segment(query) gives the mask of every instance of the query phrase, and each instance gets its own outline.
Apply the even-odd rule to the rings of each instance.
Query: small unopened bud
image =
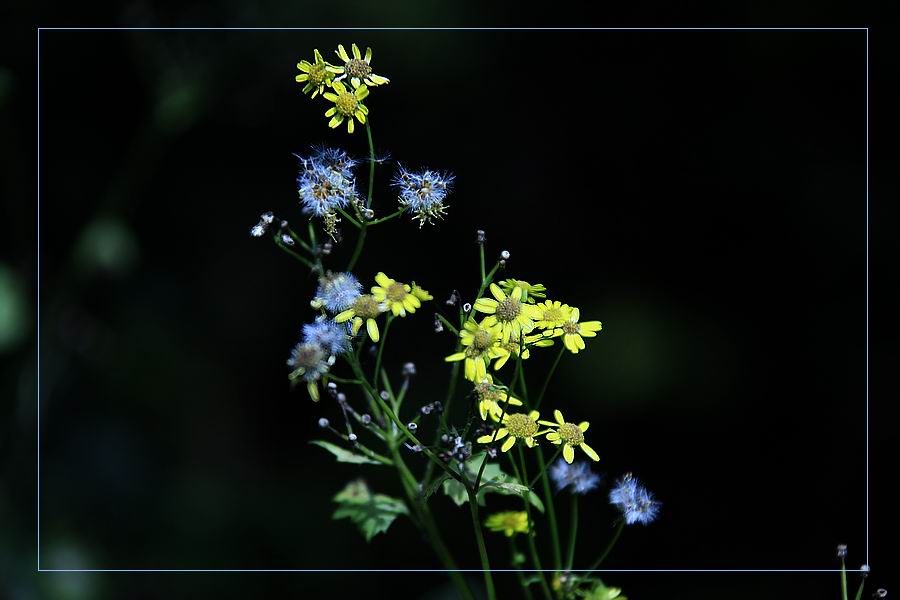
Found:
[[[869,576],[870,572],[870,566],[867,564],[863,564],[860,568],[860,575],[862,578],[866,578]]]
[[[415,453],[419,453],[423,450],[422,446],[417,444],[415,445],[411,445],[407,443],[407,444],[404,445],[410,450]]]
[[[368,414],[362,414],[360,418],[361,422],[365,425],[369,425],[372,421],[372,417]]]
[[[354,442],[358,439],[356,434],[354,433],[350,433],[348,436],[348,440],[352,442]]]
[[[294,246],[295,242],[293,238],[289,235],[284,233],[281,235],[281,239],[284,244],[288,246]]]
[[[387,401],[390,397],[389,393],[387,391],[383,390],[379,394],[382,400]]]
[[[289,225],[288,221],[286,220],[282,220],[280,223],[280,228],[282,228],[283,229],[288,227]]]
[[[883,588],[879,588],[873,593],[873,597],[876,598],[885,598],[888,594],[887,590]]]
[[[848,549],[846,544],[839,544],[837,547],[836,553],[838,558],[845,558],[847,555]]]
[[[323,244],[321,248],[321,254],[326,255],[330,255],[333,249],[333,244],[329,241]]]
[[[366,209],[363,211],[363,215],[367,220],[371,220],[374,218],[375,214],[373,210],[371,209]]]
[[[346,403],[347,399],[345,394],[342,392],[338,392],[336,396],[337,401],[342,404]]]
[[[250,233],[251,237],[261,237],[265,234],[266,230],[266,226],[261,222],[251,228]]]
[[[471,303],[467,303],[463,304],[463,311],[466,313],[470,312],[472,308],[472,307]]]
[[[328,389],[331,390],[335,390],[337,389],[337,385],[336,383],[332,381],[327,384]]]
[[[329,425],[329,421],[328,419],[323,417],[318,420],[318,424],[320,428],[327,428]]]
[[[261,217],[262,222],[268,225],[272,223],[274,219],[274,215],[273,212],[269,211],[267,212],[262,214]]]
[[[425,405],[420,408],[420,412],[424,415],[428,415],[432,412],[433,408],[433,404],[428,404],[426,405]]]
[[[455,306],[460,300],[458,291],[454,289],[450,296],[445,302],[446,305],[451,306]]]
[[[403,365],[402,372],[403,377],[410,377],[416,375],[416,365],[412,362],[408,362]]]
[[[411,422],[407,424],[407,429],[411,432],[415,432],[417,429],[417,425],[415,422]]]
[[[501,259],[505,260],[509,260],[511,255],[509,251],[505,250],[503,250],[500,255]]]
[[[438,318],[436,314],[434,322],[434,330],[436,333],[440,333],[444,331],[443,325],[439,318]]]
[[[434,409],[437,413],[441,413],[443,410],[443,406],[441,402],[436,400],[433,404]]]
[[[476,243],[480,245],[482,245],[486,242],[486,238],[485,231],[483,230],[477,230],[476,233]]]

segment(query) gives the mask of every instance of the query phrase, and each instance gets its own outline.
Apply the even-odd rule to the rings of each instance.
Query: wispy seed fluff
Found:
[[[328,353],[331,355],[340,355],[350,350],[350,344],[348,334],[348,327],[344,324],[338,324],[332,320],[319,317],[312,323],[303,325],[302,334],[303,343],[310,344],[317,344]]]
[[[362,284],[350,273],[333,273],[329,271],[319,279],[319,284],[312,303],[315,308],[323,307],[331,313],[336,314],[350,308],[353,303],[362,291]]]
[[[309,157],[295,155],[301,163],[297,181],[298,192],[303,212],[322,219],[325,230],[333,239],[337,233],[338,210],[344,208],[358,199],[353,171],[357,163],[343,150],[323,147],[314,149]]]
[[[393,177],[392,184],[398,189],[400,206],[412,214],[412,218],[419,221],[420,228],[427,222],[432,223],[434,219],[442,219],[446,210],[444,202],[451,189],[454,178],[453,174],[427,170],[414,172],[400,166],[398,173]]]
[[[630,473],[617,481],[616,485],[610,492],[609,497],[610,503],[618,507],[621,511],[627,525],[631,525],[635,523],[648,524],[655,520],[659,512],[660,504],[647,489],[638,482]]]

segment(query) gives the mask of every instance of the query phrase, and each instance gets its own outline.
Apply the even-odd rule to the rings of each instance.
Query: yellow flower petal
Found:
[[[591,447],[586,444],[582,443],[580,446],[585,453],[594,461],[600,461],[599,457],[595,451]]]
[[[510,436],[503,444],[501,447],[501,452],[506,452],[514,445],[516,441],[515,437]]]
[[[574,460],[574,450],[570,444],[566,444],[563,449],[563,455],[567,463],[571,464]]]
[[[366,324],[368,334],[370,338],[373,342],[378,342],[380,337],[379,329],[377,323],[374,319],[367,319]]]

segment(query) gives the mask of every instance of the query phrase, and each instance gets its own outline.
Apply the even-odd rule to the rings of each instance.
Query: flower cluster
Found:
[[[659,511],[660,503],[654,499],[653,495],[630,474],[626,475],[618,480],[615,487],[610,491],[609,496],[610,503],[619,508],[627,525],[631,525],[637,523],[648,524],[655,520]]]
[[[590,469],[589,463],[583,462],[569,463],[564,460],[558,460],[550,469],[550,476],[558,491],[562,491],[563,489],[570,488],[572,493],[582,495],[587,493],[597,488],[601,479],[600,475],[593,473]]]
[[[389,83],[389,79],[374,73],[371,65],[372,55],[372,48],[367,48],[364,56],[358,46],[354,43],[349,54],[339,43],[336,53],[343,65],[335,65],[325,61],[318,49],[314,50],[314,58],[312,62],[301,60],[296,67],[302,72],[296,76],[296,82],[304,84],[302,92],[314,98],[319,95],[334,105],[326,111],[325,116],[330,118],[328,126],[335,129],[346,120],[348,133],[353,133],[355,128],[355,120],[365,125],[369,109],[362,103],[369,94],[369,88]],[[345,86],[345,82],[349,82],[350,87]],[[333,91],[324,91],[328,87]]]
[[[358,163],[342,150],[323,147],[314,150],[309,156],[294,155],[300,160],[300,169],[297,178],[298,193],[303,213],[321,219],[326,233],[335,240],[339,220],[338,213],[349,205],[359,203],[355,177],[353,170]]]
[[[426,223],[432,223],[434,219],[442,219],[445,213],[446,207],[444,201],[449,193],[454,178],[451,174],[428,170],[413,172],[401,167],[391,183],[398,189],[400,207],[410,212],[421,227]]]

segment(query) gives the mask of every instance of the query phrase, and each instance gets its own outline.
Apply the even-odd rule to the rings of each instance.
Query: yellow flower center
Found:
[[[559,427],[557,431],[560,437],[563,441],[571,446],[578,446],[584,442],[584,435],[580,428],[576,424],[570,423],[565,423]]]
[[[358,100],[354,94],[350,92],[345,91],[338,93],[335,103],[338,112],[344,116],[348,117],[353,116],[358,106]]]
[[[525,521],[520,514],[509,512],[511,513],[504,513],[499,520],[498,526],[504,530],[517,530],[524,527]]]
[[[526,438],[534,436],[538,431],[538,426],[535,420],[525,414],[519,413],[509,415],[504,425],[511,435],[517,438]]]
[[[315,85],[320,85],[325,81],[328,74],[325,63],[316,63],[311,65],[308,74],[308,81]]]
[[[346,70],[349,75],[354,78],[364,78],[372,72],[370,65],[363,60],[354,58],[346,63]]]
[[[388,300],[395,302],[400,302],[406,297],[408,293],[405,288],[403,284],[396,282],[390,284],[386,290],[386,296]]]
[[[516,319],[519,315],[521,311],[521,302],[513,298],[509,297],[499,303],[496,312],[498,320],[505,322],[510,322]]]
[[[479,399],[496,402],[503,399],[502,392],[490,383],[481,383],[476,385],[474,389],[475,393]]]
[[[480,352],[482,352],[490,348],[493,344],[494,340],[494,336],[487,330],[480,329],[473,335],[472,348]]]
[[[371,295],[365,294],[357,297],[352,306],[355,315],[363,319],[372,319],[377,317],[380,313],[380,306],[377,300]]]
[[[575,334],[579,333],[580,329],[580,324],[576,322],[570,321],[566,321],[562,326],[563,331],[567,334]]]

